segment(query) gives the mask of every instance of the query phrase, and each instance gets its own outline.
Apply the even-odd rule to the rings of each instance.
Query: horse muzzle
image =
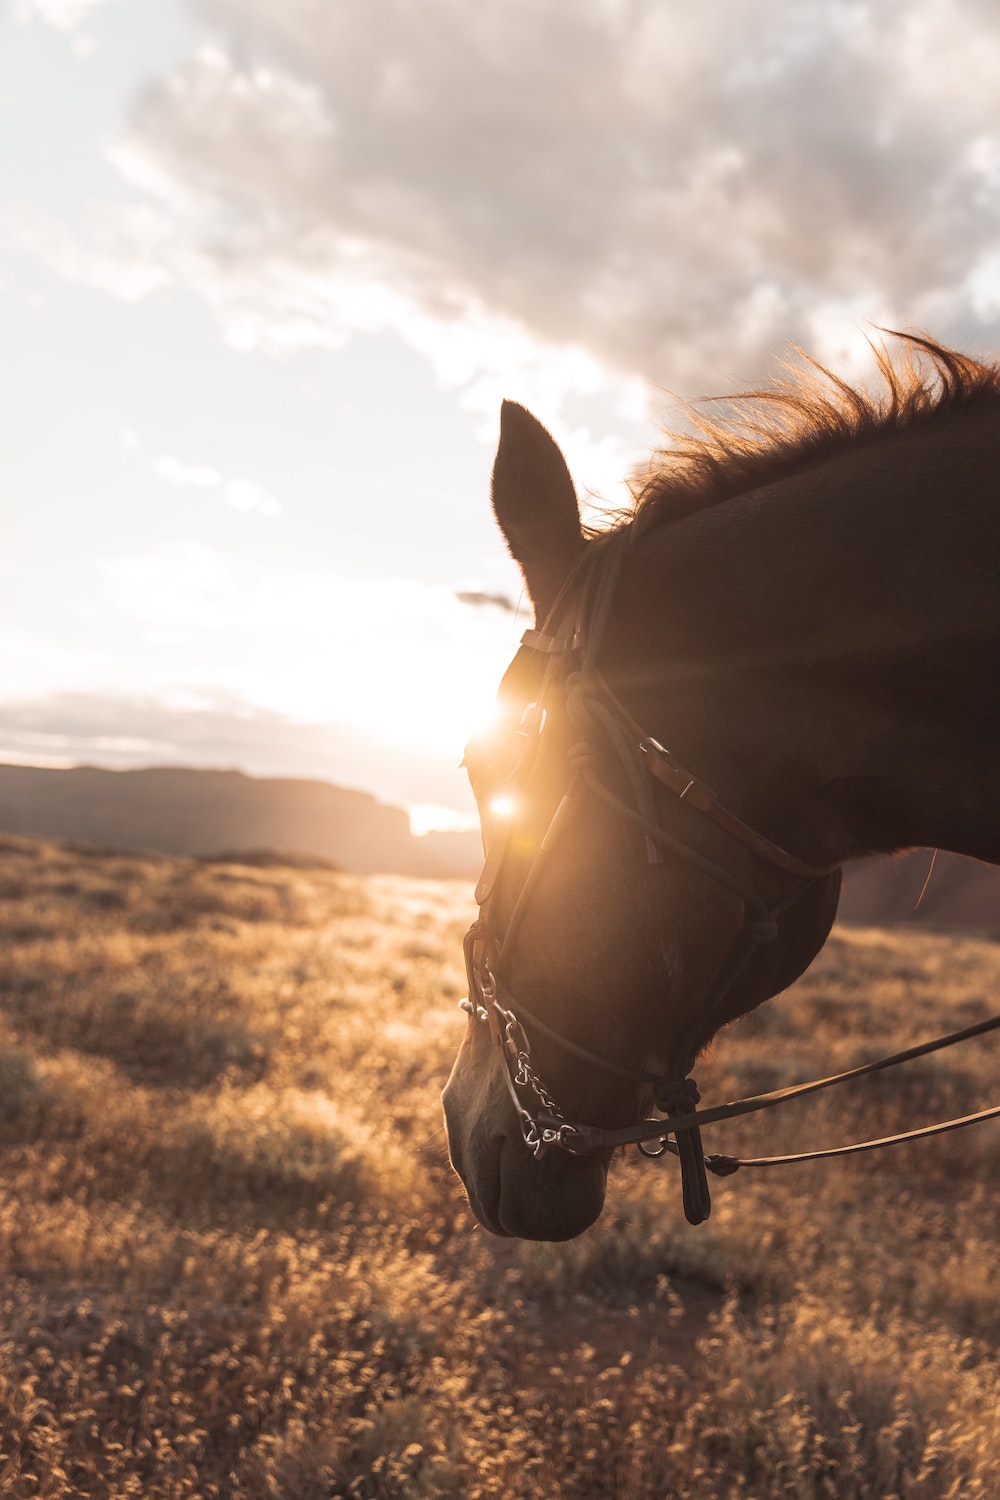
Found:
[[[580,1156],[554,1150],[540,1158],[533,1157],[524,1143],[512,1105],[498,1076],[492,1087],[482,1088],[482,1076],[469,1069],[472,1086],[470,1098],[461,1052],[442,1096],[451,1160],[464,1185],[472,1212],[483,1227],[500,1236],[555,1242],[576,1238],[600,1217],[605,1199],[610,1150]]]

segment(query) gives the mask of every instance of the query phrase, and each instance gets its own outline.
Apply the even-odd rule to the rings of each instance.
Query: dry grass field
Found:
[[[1000,1132],[992,1124],[884,1155],[737,1177],[714,1185],[714,1217],[698,1230],[684,1224],[673,1166],[620,1161],[601,1225],[561,1248],[496,1242],[474,1226],[447,1161],[437,1098],[461,1034],[461,935],[470,913],[468,888],[393,878],[358,879],[322,868],[215,863],[115,854],[8,837],[0,849],[0,1268],[0,1496],[77,1497],[461,1500],[651,1500],[786,1496],[972,1500],[1000,1495],[1000,1305],[993,1274],[1000,1228]],[[1000,1009],[1000,946],[922,933],[839,930],[796,990],[723,1038],[698,1077],[709,1101],[838,1069]],[[997,1101],[996,1043],[986,1040],[767,1117],[716,1128],[710,1149],[774,1151],[880,1133]]]

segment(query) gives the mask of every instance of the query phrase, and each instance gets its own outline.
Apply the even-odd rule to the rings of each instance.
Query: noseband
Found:
[[[553,696],[562,696],[573,733],[568,787],[547,827],[503,930],[494,915],[494,892],[509,855],[514,819],[507,819],[492,833],[475,895],[481,913],[467,933],[464,946],[471,998],[461,1003],[471,1016],[488,1025],[501,1056],[503,1076],[525,1146],[536,1159],[555,1148],[579,1156],[634,1143],[642,1154],[656,1159],[669,1151],[679,1157],[685,1217],[694,1225],[708,1218],[711,1206],[707,1171],[726,1176],[741,1168],[851,1153],[935,1133],[1000,1115],[1000,1107],[896,1136],[826,1151],[751,1160],[702,1153],[700,1125],[745,1114],[914,1058],[1000,1026],[1000,1017],[836,1076],[700,1111],[697,1085],[692,1077],[669,1078],[600,1056],[555,1031],[512,994],[504,980],[519,928],[574,803],[584,790],[598,797],[625,823],[641,831],[649,864],[662,863],[664,852],[674,854],[741,898],[744,921],[702,1018],[710,1023],[759,946],[775,939],[780,918],[814,884],[839,866],[813,867],[764,837],[725,807],[712,791],[639,726],[594,667],[620,571],[636,536],[634,524],[591,546],[561,592],[543,630],[527,630],[521,644],[545,658],[543,679],[535,701],[526,707],[519,727],[520,751],[503,784],[505,790],[519,791],[529,782]],[[599,1071],[648,1087],[660,1117],[611,1131],[567,1119],[534,1068],[526,1026]],[[794,878],[778,901],[768,904],[754,884],[664,827],[652,784],[654,780],[760,860]],[[610,756],[620,769],[628,801],[601,774]],[[678,1057],[693,1058],[695,1038],[689,1033],[678,1039]]]

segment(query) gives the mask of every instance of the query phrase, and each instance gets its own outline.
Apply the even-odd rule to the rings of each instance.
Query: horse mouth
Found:
[[[472,1212],[482,1226],[497,1236],[547,1242],[563,1242],[577,1237],[597,1221],[603,1209],[607,1184],[608,1162],[607,1155],[578,1157],[554,1150],[538,1161],[529,1155],[520,1139],[508,1138],[494,1144],[493,1152],[477,1161],[475,1170],[464,1170],[453,1149],[452,1160],[464,1184]]]
[[[572,1240],[594,1224],[603,1210],[611,1150],[578,1156],[553,1146],[540,1159],[533,1156],[523,1140],[505,1091],[495,1074],[481,1086],[480,1075],[463,1066],[467,1053],[461,1052],[441,1097],[451,1161],[465,1187],[471,1211],[481,1226],[499,1237],[552,1242]],[[473,1034],[473,1042],[481,1040],[478,1032]]]

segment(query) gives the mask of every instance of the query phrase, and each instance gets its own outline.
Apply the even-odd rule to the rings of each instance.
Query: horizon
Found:
[[[379,806],[404,813],[407,817],[411,835],[418,839],[434,834],[479,834],[479,819],[473,815],[466,818],[447,809],[418,805],[407,808],[381,798],[366,788],[342,784],[327,777],[289,774],[255,775],[236,765],[203,765],[175,762],[166,763],[154,762],[113,766],[90,760],[84,761],[53,758],[48,761],[31,760],[0,754],[0,770],[8,768],[43,771],[99,771],[113,775],[169,771],[231,775],[258,782],[288,781],[327,786],[337,791],[370,798]]]
[[[490,475],[501,397],[527,404],[561,443],[590,519],[624,499],[626,483],[679,401],[760,385],[795,344],[853,380],[867,371],[866,326],[917,326],[972,352],[1000,346],[1000,18],[970,0],[804,8],[775,0],[749,11],[732,0],[693,15],[646,0],[553,0],[455,9],[431,0],[414,16],[389,0],[334,12],[317,0],[146,0],[15,0],[0,19],[5,199],[0,210],[0,309],[9,356],[0,377],[10,436],[0,453],[4,649],[0,656],[0,760],[15,764],[177,765],[319,781],[368,792],[424,825],[477,822],[460,761],[465,738],[485,716],[530,613],[489,509]]]

